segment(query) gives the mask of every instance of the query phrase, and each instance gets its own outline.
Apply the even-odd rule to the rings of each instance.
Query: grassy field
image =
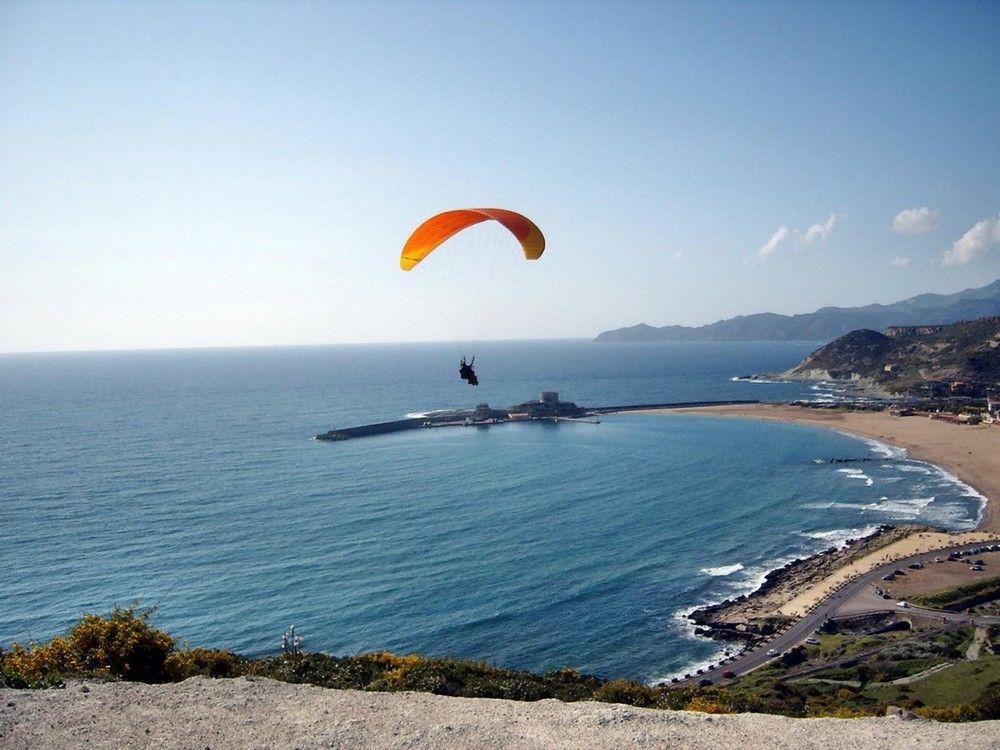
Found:
[[[958,612],[983,603],[1000,599],[1000,576],[989,578],[962,586],[932,592],[911,597],[910,601],[914,604],[928,608]]]
[[[863,689],[864,694],[880,702],[887,703],[898,703],[908,700],[916,700],[928,706],[949,706],[957,704],[971,704],[980,699],[990,685],[1000,682],[1000,656],[988,654],[973,662],[959,661],[954,663],[949,667],[908,685],[904,686],[877,684],[868,686]]]

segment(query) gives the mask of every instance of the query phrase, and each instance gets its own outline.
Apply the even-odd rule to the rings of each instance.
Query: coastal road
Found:
[[[1000,540],[992,540],[985,542],[968,543],[938,549],[887,562],[847,582],[820,603],[812,610],[770,640],[727,661],[676,683],[661,683],[662,685],[678,687],[694,685],[705,679],[714,684],[725,682],[722,673],[730,670],[736,676],[743,675],[768,663],[778,657],[767,655],[771,651],[777,651],[779,655],[801,644],[829,619],[838,615],[847,603],[863,592],[867,586],[880,584],[883,576],[892,571],[919,562],[933,564],[934,556],[946,556],[954,552],[960,552],[996,542]],[[868,613],[891,611],[928,617],[946,622],[968,622],[972,624],[989,624],[1000,622],[999,617],[977,616],[923,609],[916,607],[900,608],[893,602],[883,608],[872,608]]]

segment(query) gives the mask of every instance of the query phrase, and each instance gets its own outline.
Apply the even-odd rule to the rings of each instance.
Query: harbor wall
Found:
[[[410,418],[401,420],[357,426],[335,430],[316,436],[320,440],[338,440],[387,434],[420,427],[428,420],[425,418]]]
[[[604,414],[616,412],[638,411],[649,410],[690,408],[710,406],[724,406],[758,404],[760,400],[723,400],[705,401],[675,402],[656,404],[643,404],[593,407],[587,407],[587,412],[598,414]]]
[[[433,418],[419,417],[332,430],[326,433],[316,436],[317,440],[334,441],[387,434],[419,428],[428,422],[435,422]],[[722,401],[699,401],[652,404],[640,404],[583,408],[589,414],[607,414],[617,412],[688,408],[693,407],[742,405],[759,403],[759,400],[726,400]]]

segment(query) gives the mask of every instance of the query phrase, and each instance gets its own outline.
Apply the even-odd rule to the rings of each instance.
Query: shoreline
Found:
[[[646,412],[660,414],[681,414],[770,420],[821,427],[848,434],[854,437],[877,441],[905,450],[907,459],[929,464],[945,472],[974,491],[985,500],[979,521],[972,530],[1000,534],[1000,510],[996,507],[1000,499],[1000,429],[987,426],[954,425],[920,416],[892,417],[887,412],[824,410],[778,404],[759,403],[746,405],[690,407]]]
[[[977,524],[972,530],[951,532],[909,524],[879,527],[877,531],[778,566],[766,573],[757,588],[740,596],[695,607],[686,614],[696,636],[733,645],[741,652],[761,641],[774,626],[802,615],[849,577],[889,557],[897,558],[979,536],[1000,534],[1000,515],[997,511],[997,501],[1000,497],[1000,430],[985,426],[961,426],[921,417],[892,417],[886,412],[822,410],[778,404],[706,406],[648,411],[644,413],[693,415],[761,419],[816,426],[904,451],[907,459],[927,464],[975,492],[982,500]]]

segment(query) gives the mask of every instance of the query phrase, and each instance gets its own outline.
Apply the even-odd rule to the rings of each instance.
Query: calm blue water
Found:
[[[688,416],[620,415],[592,424],[536,424],[432,430],[333,444],[310,440],[321,431],[435,408],[515,403],[549,388],[585,405],[732,398],[790,399],[817,394],[806,385],[732,382],[733,375],[787,368],[816,346],[810,343],[603,345],[587,342],[486,343],[464,352],[456,345],[369,346],[0,356],[0,643],[55,635],[86,611],[100,611],[135,600],[158,607],[157,623],[193,645],[223,646],[254,654],[276,650],[282,630],[294,622],[310,647],[344,654],[380,648],[492,660],[501,665],[542,670],[568,665],[599,674],[651,679],[711,657],[718,646],[692,637],[677,613],[749,588],[780,561],[820,549],[877,523],[925,520],[952,528],[972,525],[980,504],[968,491],[928,465],[893,460],[841,466],[814,461],[889,454],[858,439],[810,427]],[[456,378],[456,363],[462,353],[475,353],[482,386],[474,391]]]

